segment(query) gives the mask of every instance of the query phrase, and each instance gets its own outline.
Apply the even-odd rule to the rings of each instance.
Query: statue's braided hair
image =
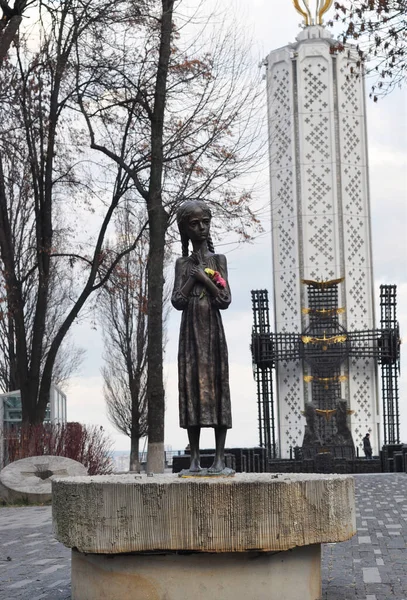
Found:
[[[179,208],[176,215],[178,227],[181,235],[182,251],[182,256],[186,258],[189,254],[189,238],[185,231],[185,228],[187,220],[193,211],[197,208],[199,208],[211,218],[211,212],[208,206],[202,200],[190,200],[183,203]],[[207,244],[209,252],[215,253],[214,245],[211,237],[209,233],[207,240]]]
[[[188,257],[189,253],[189,240],[188,236],[184,235],[181,234],[182,252],[182,256],[184,257]]]
[[[207,246],[210,252],[214,254],[215,254],[215,250],[214,246],[213,241],[210,234],[209,233],[207,240]]]

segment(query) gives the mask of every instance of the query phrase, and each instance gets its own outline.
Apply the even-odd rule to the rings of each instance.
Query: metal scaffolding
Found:
[[[268,290],[257,290],[252,292],[252,302],[254,322],[253,326],[252,343],[253,368],[257,389],[259,433],[259,445],[267,450],[268,458],[276,458],[275,422],[275,417],[273,393],[273,381],[272,372],[274,365],[273,357],[274,353],[272,336],[270,332]]]
[[[399,327],[396,314],[397,300],[397,289],[395,285],[380,285],[381,329],[381,336],[377,342],[381,352],[381,374],[382,392],[383,412],[384,444],[396,444],[400,443],[399,430],[399,398],[398,377],[400,370],[400,340]]]
[[[309,318],[309,324],[302,334],[288,333],[274,333],[270,331],[268,290],[255,290],[251,291],[253,311],[252,353],[254,374],[257,385],[259,431],[260,446],[266,447],[271,458],[276,456],[275,408],[273,394],[273,370],[278,362],[304,360],[312,370],[307,380],[312,383],[312,396],[317,408],[327,412],[334,409],[335,403],[341,398],[341,364],[348,358],[366,358],[375,360],[377,365],[381,365],[384,436],[384,444],[399,443],[399,407],[398,378],[400,370],[400,336],[396,313],[396,285],[381,285],[380,290],[381,318],[380,329],[347,331],[340,325],[338,315],[344,312],[344,308],[338,307],[338,285],[342,280],[330,282],[319,282],[303,281],[307,285],[308,307],[302,310]],[[333,425],[328,421],[321,423],[321,433],[323,438],[333,437]]]

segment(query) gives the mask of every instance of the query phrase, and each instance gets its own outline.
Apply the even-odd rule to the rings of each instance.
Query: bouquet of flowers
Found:
[[[225,289],[226,287],[226,282],[221,276],[219,272],[209,268],[205,268],[204,271],[208,277],[212,280],[215,285],[221,289]],[[199,299],[201,299],[206,296],[206,293],[204,289],[200,294]]]
[[[226,282],[221,276],[219,272],[211,269],[209,268],[205,268],[204,270],[205,272],[209,277],[219,288],[224,289],[226,288]]]

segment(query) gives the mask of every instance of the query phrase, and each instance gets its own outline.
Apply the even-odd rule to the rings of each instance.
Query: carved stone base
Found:
[[[73,550],[72,571],[72,600],[251,600],[318,600],[321,590],[320,561],[320,543],[348,540],[356,532],[353,478],[348,476],[247,474],[238,473],[234,476],[199,476],[155,475],[151,477],[136,475],[80,477],[53,481],[53,511],[54,529],[57,539]]]
[[[349,539],[355,532],[354,482],[352,477],[341,475],[286,474],[277,478],[270,474],[238,474],[233,477],[205,477],[183,478],[173,475],[136,476],[132,475],[73,477],[53,481],[53,511],[54,529],[57,539],[67,546],[85,553],[106,554],[158,551],[238,552],[263,551],[284,551],[295,547]]]
[[[280,553],[173,554],[145,555],[141,554],[108,556],[91,554],[86,555],[73,550],[72,555],[72,600],[258,600],[316,600],[321,598],[320,544]]]

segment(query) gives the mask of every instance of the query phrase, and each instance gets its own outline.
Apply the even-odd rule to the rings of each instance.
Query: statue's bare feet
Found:
[[[191,461],[189,469],[190,472],[199,472],[202,470],[199,459],[192,458]]]
[[[213,473],[221,473],[225,468],[225,461],[219,458],[215,458],[214,462],[210,468],[209,467],[208,472]]]

